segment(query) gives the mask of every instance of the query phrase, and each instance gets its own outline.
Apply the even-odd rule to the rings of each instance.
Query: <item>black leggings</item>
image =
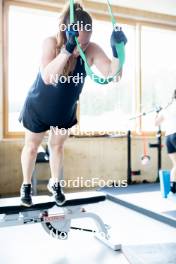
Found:
[[[166,136],[166,141],[167,151],[169,154],[174,153],[176,153],[176,133]]]

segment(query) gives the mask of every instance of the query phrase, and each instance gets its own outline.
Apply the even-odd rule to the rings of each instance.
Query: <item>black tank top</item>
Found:
[[[62,77],[59,82],[55,85],[46,85],[42,79],[40,71],[35,81],[30,89],[26,100],[26,104],[36,117],[36,118],[40,120],[44,123],[53,126],[67,127],[71,123],[76,123],[76,117],[77,101],[79,100],[79,96],[82,90],[84,83],[86,75],[85,66],[84,68],[84,63],[80,55],[77,59],[75,68],[72,74],[67,77]]]

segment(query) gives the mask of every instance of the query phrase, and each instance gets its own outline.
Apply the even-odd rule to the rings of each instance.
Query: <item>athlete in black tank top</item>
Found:
[[[58,79],[58,83],[46,85],[41,77],[41,73],[39,72],[35,81],[30,89],[20,116],[19,121],[22,121],[24,126],[31,131],[36,133],[43,132],[47,130],[52,126],[68,129],[77,123],[76,115],[77,103],[78,99],[83,87],[86,74],[83,61],[80,55],[77,59],[76,65],[73,73],[66,77],[64,76]]]
[[[42,141],[46,131],[50,129],[51,126],[68,129],[77,123],[76,114],[77,102],[83,87],[86,74],[83,61],[79,55],[75,38],[77,36],[82,49],[85,53],[90,66],[94,65],[101,72],[104,77],[113,76],[117,70],[119,63],[117,51],[115,45],[120,42],[126,43],[127,39],[121,30],[113,30],[110,41],[112,49],[113,59],[109,59],[101,47],[94,43],[90,42],[92,31],[92,20],[89,14],[82,8],[80,4],[74,3],[74,17],[76,22],[83,26],[83,29],[73,30],[73,25],[69,25],[69,6],[61,15],[61,23],[65,24],[67,29],[66,32],[59,31],[57,38],[50,37],[45,40],[43,45],[41,62],[40,66],[40,70],[34,83],[29,91],[22,111],[19,119],[23,124],[26,129],[25,134],[25,145],[23,149],[21,157],[23,174],[23,183],[21,187],[21,203],[25,206],[32,206],[31,187],[31,181],[38,148]],[[68,136],[66,129],[66,136],[61,133],[56,135],[51,128],[48,139],[48,144],[50,155],[51,178],[47,186],[49,191],[53,193],[56,203],[62,205],[65,201],[65,197],[60,185],[61,177],[60,173],[63,161],[63,145]],[[58,82],[54,80],[59,75]],[[75,81],[76,76],[81,79]],[[73,63],[76,59],[76,65]],[[73,74],[71,70],[73,68]]]

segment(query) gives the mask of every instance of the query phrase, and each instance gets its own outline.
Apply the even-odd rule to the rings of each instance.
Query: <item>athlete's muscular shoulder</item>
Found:
[[[86,53],[85,51],[89,64],[91,65],[93,64],[95,56],[97,56],[101,51],[101,47],[95,43],[94,42],[90,42],[86,50]]]
[[[52,36],[48,37],[43,40],[42,46],[41,59],[41,68],[43,68],[56,57],[57,51],[57,41],[56,37]]]

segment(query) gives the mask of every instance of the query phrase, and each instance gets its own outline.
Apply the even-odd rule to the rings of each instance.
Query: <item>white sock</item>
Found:
[[[59,180],[51,178],[50,177],[50,181],[51,185],[55,185],[54,184],[59,182]]]

